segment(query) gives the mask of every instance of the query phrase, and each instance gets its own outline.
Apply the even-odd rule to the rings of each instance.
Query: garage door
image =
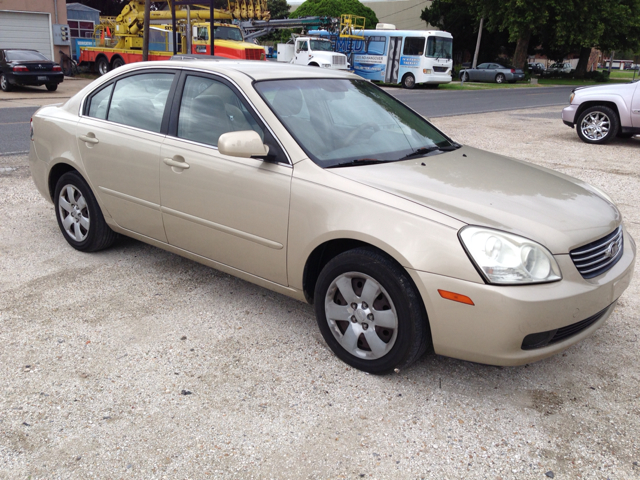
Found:
[[[0,48],[18,48],[33,49],[37,50],[48,58],[52,60],[52,42],[51,35],[50,18],[48,14],[32,13],[23,13],[0,11]]]

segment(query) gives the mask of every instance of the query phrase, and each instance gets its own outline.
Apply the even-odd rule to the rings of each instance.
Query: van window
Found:
[[[407,37],[404,44],[403,55],[420,56],[424,54],[425,38],[423,37]]]

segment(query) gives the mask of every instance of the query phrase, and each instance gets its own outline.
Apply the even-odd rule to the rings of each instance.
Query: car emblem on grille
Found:
[[[617,242],[612,242],[607,248],[604,253],[605,258],[612,258],[616,256],[619,251],[619,246]]]

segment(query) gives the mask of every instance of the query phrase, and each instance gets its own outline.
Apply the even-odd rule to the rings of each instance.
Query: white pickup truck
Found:
[[[346,55],[334,51],[330,40],[313,37],[296,37],[295,43],[277,44],[277,61],[282,62],[286,62],[299,65],[307,65],[311,66],[335,69],[348,69],[348,64]]]

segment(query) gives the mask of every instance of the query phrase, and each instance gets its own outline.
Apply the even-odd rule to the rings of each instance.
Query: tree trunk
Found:
[[[578,64],[576,68],[575,75],[576,78],[583,79],[586,74],[590,56],[592,51],[591,47],[581,47]]]
[[[514,56],[513,61],[515,67],[524,69],[527,60],[528,48],[530,40],[531,35],[531,31],[529,30],[520,36],[518,40]]]

